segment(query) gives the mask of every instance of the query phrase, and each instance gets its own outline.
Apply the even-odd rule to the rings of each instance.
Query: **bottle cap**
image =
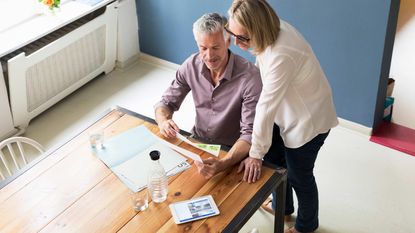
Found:
[[[151,160],[158,160],[160,157],[160,152],[158,150],[154,150],[149,153],[149,154],[151,158]]]

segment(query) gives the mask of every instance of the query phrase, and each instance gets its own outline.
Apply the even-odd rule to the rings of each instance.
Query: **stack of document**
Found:
[[[195,147],[211,154],[217,157],[219,156],[221,145],[215,144],[209,144],[199,143],[195,143],[191,141],[186,137],[177,132],[176,135],[178,138],[187,143]]]
[[[146,187],[147,181],[147,175],[151,167],[152,162],[149,155],[150,151],[155,150],[161,151],[160,162],[166,171],[167,175],[171,176],[187,169],[191,166],[186,160],[186,158],[170,148],[168,144],[153,134],[144,126],[138,126],[112,138],[104,142],[104,147],[95,149],[96,155],[118,176],[121,181],[134,192],[136,192]]]

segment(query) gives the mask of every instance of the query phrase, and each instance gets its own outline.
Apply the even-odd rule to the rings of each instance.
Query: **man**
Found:
[[[169,138],[175,137],[179,129],[176,123],[172,120],[173,112],[178,110],[186,95],[191,91],[196,109],[195,125],[192,131],[195,137],[211,143],[226,145],[231,148],[225,157],[219,160],[213,157],[206,159],[201,163],[196,162],[200,174],[206,178],[210,178],[217,173],[237,163],[247,156],[250,148],[252,131],[255,109],[262,87],[259,70],[251,63],[245,59],[232,53],[229,49],[230,43],[230,35],[223,29],[228,20],[216,13],[210,13],[204,15],[193,24],[193,33],[199,49],[199,53],[194,54],[187,59],[178,70],[175,79],[163,95],[161,101],[155,105],[155,117],[162,135]]]

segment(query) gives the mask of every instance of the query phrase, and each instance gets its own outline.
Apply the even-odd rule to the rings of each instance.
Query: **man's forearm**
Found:
[[[168,108],[163,106],[158,106],[155,110],[155,119],[158,124],[166,120],[171,119],[172,119],[173,112]]]
[[[221,171],[241,161],[248,155],[251,145],[247,142],[244,140],[238,140],[232,147],[227,154],[222,160],[221,158],[222,167]]]

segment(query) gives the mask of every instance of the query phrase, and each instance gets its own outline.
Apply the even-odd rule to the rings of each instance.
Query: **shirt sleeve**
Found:
[[[176,77],[175,78],[172,82],[171,84],[162,96],[161,100],[154,106],[155,109],[160,106],[164,106],[169,108],[172,112],[179,110],[180,107],[187,94],[188,94],[191,89],[186,79],[186,68],[183,64],[176,73]]]
[[[252,77],[249,77],[249,81],[243,94],[243,98],[241,110],[241,119],[240,123],[241,133],[239,139],[243,140],[251,144],[253,126],[255,115],[255,108],[257,104],[261,91],[262,87],[262,83],[261,81],[259,72],[252,73]]]
[[[261,71],[263,86],[261,94],[256,108],[256,112],[253,129],[252,138],[252,143],[249,155],[254,158],[262,159],[269,149],[272,142],[272,134],[275,117],[278,109],[290,84],[293,80],[296,68],[295,63],[292,58],[286,55],[277,54],[277,55],[262,58],[264,62],[259,67]]]

